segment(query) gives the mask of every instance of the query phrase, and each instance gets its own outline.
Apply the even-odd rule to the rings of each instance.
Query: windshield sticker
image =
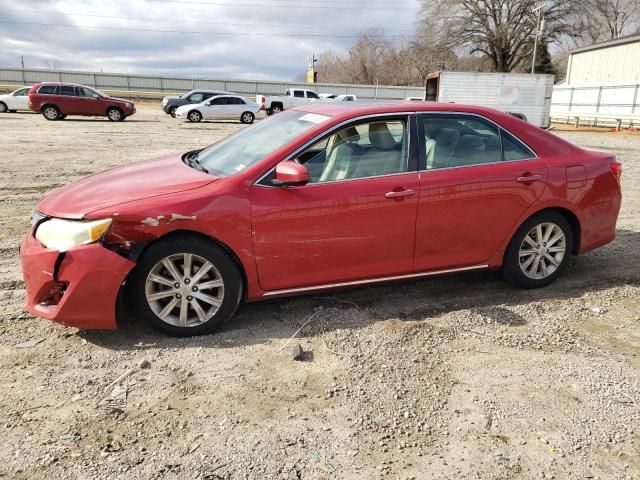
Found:
[[[329,119],[330,117],[323,115],[311,113],[308,113],[299,118],[299,120],[318,124]]]

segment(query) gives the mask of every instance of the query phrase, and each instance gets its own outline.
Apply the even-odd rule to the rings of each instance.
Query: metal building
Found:
[[[632,35],[569,51],[569,55],[566,79],[566,84],[572,87],[601,86],[609,85],[636,84],[640,83],[640,35]]]

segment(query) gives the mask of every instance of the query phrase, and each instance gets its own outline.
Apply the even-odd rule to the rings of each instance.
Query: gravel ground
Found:
[[[585,131],[557,133],[582,146],[613,151],[623,163],[624,200],[615,243],[573,260],[562,278],[550,287],[535,291],[514,290],[492,273],[479,273],[252,304],[242,307],[236,320],[217,335],[190,339],[167,338],[134,321],[115,332],[81,332],[21,313],[23,290],[17,248],[35,202],[48,191],[93,172],[163,154],[204,146],[242,127],[239,123],[184,124],[162,114],[156,106],[142,106],[134,117],[120,124],[97,119],[71,119],[52,123],[35,114],[1,114],[2,145],[0,195],[0,477],[16,479],[370,479],[468,479],[565,478],[640,479],[640,137],[636,134]],[[299,344],[312,355],[305,362],[292,361],[292,346]]]

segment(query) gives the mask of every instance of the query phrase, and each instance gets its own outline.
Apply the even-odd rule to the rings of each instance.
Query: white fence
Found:
[[[44,81],[78,83],[104,90],[135,94],[143,92],[144,96],[158,98],[165,94],[183,93],[196,88],[231,91],[241,94],[253,96],[257,94],[275,95],[284,93],[287,88],[309,88],[319,93],[354,94],[363,99],[401,99],[411,96],[424,96],[424,88],[419,87],[331,84],[312,84],[276,81],[264,81],[166,77],[63,70],[8,68],[0,68],[0,86],[29,85]]]
[[[603,124],[616,124],[620,126],[629,126],[640,125],[640,84],[634,85],[618,85],[583,87],[555,86],[553,90],[551,109],[551,117],[555,120],[563,120],[575,122],[577,124],[588,124],[592,125]]]

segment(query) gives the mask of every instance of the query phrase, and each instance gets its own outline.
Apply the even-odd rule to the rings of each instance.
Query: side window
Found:
[[[311,91],[308,91],[306,92],[307,98],[319,99],[319,97],[316,93]]]
[[[218,97],[220,98],[215,98],[210,101],[208,105],[215,106],[223,105],[224,103],[225,98],[223,97]]]
[[[293,91],[294,95],[292,96],[299,98],[304,98],[304,91],[300,90],[295,90]]]
[[[74,96],[76,95],[76,91],[75,87],[71,86],[62,85],[61,87],[60,85],[60,91],[59,95],[68,96]]]
[[[459,115],[425,115],[422,119],[427,170],[477,165],[502,161],[502,151],[500,133],[494,125],[477,118]]]
[[[203,93],[198,92],[193,94],[189,97],[189,101],[196,103],[199,103],[203,101],[204,97]]]
[[[29,88],[25,88],[20,90],[19,90],[15,92],[13,96],[25,96],[28,94]]]
[[[55,85],[43,85],[38,89],[38,93],[41,94],[55,94],[56,92],[57,86]]]
[[[203,96],[203,100],[205,100],[210,98],[217,95],[215,94],[217,93],[204,93]]]
[[[522,160],[535,158],[536,156],[531,150],[510,134],[503,130],[501,130],[502,138],[502,143],[505,161],[516,160]]]
[[[239,105],[245,105],[246,103],[243,98],[236,97],[235,99],[235,103]]]
[[[407,119],[390,119],[358,124],[354,126],[346,127],[317,142],[298,156],[297,160],[307,166],[311,178],[310,183],[318,183],[388,175],[406,172],[408,167],[408,146]]]

